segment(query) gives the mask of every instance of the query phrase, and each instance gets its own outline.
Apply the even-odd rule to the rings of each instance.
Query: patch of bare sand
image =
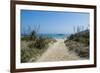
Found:
[[[52,45],[50,45],[50,46],[47,50],[37,61],[37,62],[41,62],[54,61],[62,61],[75,60],[79,60],[80,58],[80,57],[76,55],[76,53],[68,51],[68,49],[65,45],[64,43],[64,39],[55,39],[58,41]]]

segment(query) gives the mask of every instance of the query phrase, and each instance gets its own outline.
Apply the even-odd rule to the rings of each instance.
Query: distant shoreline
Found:
[[[37,34],[41,37],[45,37],[53,39],[64,39],[68,37],[70,35],[68,34]],[[29,36],[29,33],[28,35],[24,34],[21,34],[21,36]]]

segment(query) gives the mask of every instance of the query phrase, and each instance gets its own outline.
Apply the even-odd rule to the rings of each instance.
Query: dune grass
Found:
[[[89,58],[89,30],[87,31],[88,30],[81,32],[80,32],[73,34],[72,34],[67,38],[68,39],[64,41],[66,46],[69,48],[69,51],[73,51],[77,53],[77,55],[78,55],[82,58],[90,59]]]
[[[57,42],[53,39],[51,39],[47,37],[44,37],[38,36],[36,32],[34,31],[33,31],[29,34],[31,35],[23,36],[21,38],[21,61],[22,63],[29,62],[33,62],[37,60],[46,50],[49,45],[49,43]]]
[[[33,62],[37,60],[42,54],[46,49],[46,48],[39,49],[37,48],[33,48],[35,47],[29,48],[27,43],[26,45],[25,43],[26,47],[24,46],[25,47],[21,49],[21,62],[24,62],[22,63],[26,62]],[[23,41],[22,44],[26,42],[24,41]],[[30,61],[31,57],[33,59]]]

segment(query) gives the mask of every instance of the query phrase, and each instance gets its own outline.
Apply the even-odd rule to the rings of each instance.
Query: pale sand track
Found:
[[[50,46],[47,50],[47,51],[43,53],[43,54],[37,61],[37,62],[41,62],[54,61],[61,61],[74,60],[80,60],[80,57],[76,55],[76,53],[68,51],[68,49],[65,45],[64,43],[64,39],[55,39],[58,41],[52,45],[50,45]]]

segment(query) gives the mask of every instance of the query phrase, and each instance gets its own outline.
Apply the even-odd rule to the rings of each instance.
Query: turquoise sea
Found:
[[[44,34],[37,34],[41,37],[46,37],[56,39],[63,39],[68,37],[70,35],[68,34],[46,34],[42,33]],[[30,36],[27,34],[21,34],[21,36]]]
[[[67,38],[68,34],[39,34],[39,36],[44,37],[52,38],[56,39],[60,39]]]

